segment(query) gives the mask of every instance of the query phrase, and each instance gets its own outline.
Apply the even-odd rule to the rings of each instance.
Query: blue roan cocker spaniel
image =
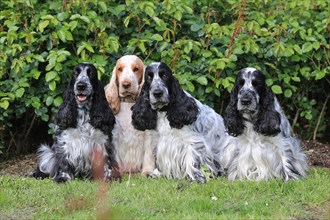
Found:
[[[142,88],[140,95],[132,109],[132,122],[135,128],[139,130],[144,130],[149,129],[156,130],[159,135],[159,139],[156,148],[156,162],[157,168],[154,173],[155,176],[164,176],[170,178],[187,178],[201,182],[205,182],[205,175],[200,166],[204,165],[217,176],[221,171],[218,159],[220,149],[228,142],[227,138],[230,136],[226,133],[222,117],[216,113],[213,109],[203,104],[193,97],[188,93],[181,89],[178,81],[173,75],[169,67],[165,64],[161,62],[155,62],[147,66],[145,72],[145,82]]]
[[[97,70],[93,65],[86,63],[80,63],[74,68],[72,80],[70,81],[64,94],[64,98],[63,102],[59,108],[56,118],[56,123],[54,143],[51,147],[47,145],[41,145],[38,151],[39,161],[37,169],[29,175],[38,178],[43,178],[49,176],[56,182],[64,182],[79,177],[90,178],[94,176],[93,170],[95,165],[100,164],[103,166],[101,172],[104,171],[104,179],[119,178],[116,168],[116,163],[111,143],[112,134],[111,133],[115,123],[115,119],[105,97],[104,89],[97,77]]]
[[[288,120],[282,111],[278,101],[266,84],[264,75],[259,71],[254,68],[245,68],[240,71],[236,79],[236,82],[232,90],[230,102],[226,110],[226,114],[224,118],[226,127],[230,135],[234,136],[231,140],[229,145],[222,149],[221,156],[221,164],[227,171],[229,180],[239,179],[266,180],[273,178],[279,178],[285,180],[302,178],[306,176],[306,171],[308,166],[306,156],[300,147],[299,141],[291,135],[291,128]]]

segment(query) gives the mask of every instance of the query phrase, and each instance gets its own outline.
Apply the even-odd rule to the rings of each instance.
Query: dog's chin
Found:
[[[150,103],[152,109],[155,110],[160,110],[164,107],[168,105],[168,102],[158,101],[156,102]]]
[[[119,93],[119,97],[124,98],[129,97],[136,98],[138,94],[136,91],[136,93],[134,92],[130,92],[124,91],[126,92]]]

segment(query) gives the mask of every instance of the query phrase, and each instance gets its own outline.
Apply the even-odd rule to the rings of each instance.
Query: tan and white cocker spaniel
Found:
[[[131,108],[134,104],[136,99],[139,94],[144,81],[144,63],[140,58],[134,55],[126,55],[118,59],[113,71],[110,83],[105,88],[105,92],[107,100],[116,118],[116,123],[112,133],[113,135],[113,140],[112,142],[115,148],[116,161],[118,162],[120,173],[140,173],[145,176],[153,175],[152,174],[155,168],[155,157],[153,151],[157,141],[158,140],[156,132],[150,131],[138,131],[132,126],[131,119],[132,112]]]

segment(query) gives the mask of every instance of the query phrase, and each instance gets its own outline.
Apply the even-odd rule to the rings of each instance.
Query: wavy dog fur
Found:
[[[145,73],[145,82],[139,97],[137,101],[133,107],[132,122],[135,128],[139,130],[144,130],[149,129],[158,131],[159,138],[156,150],[156,164],[158,169],[153,174],[160,175],[170,178],[183,178],[187,177],[200,182],[205,182],[205,175],[201,168],[202,164],[206,166],[210,171],[217,175],[221,172],[217,158],[221,147],[228,142],[222,117],[216,113],[209,107],[203,104],[193,97],[188,93],[181,89],[178,81],[173,75],[169,67],[160,61],[147,66]]]
[[[116,169],[116,162],[114,156],[113,148],[111,144],[112,135],[111,133],[115,123],[115,119],[112,112],[107,103],[103,87],[97,76],[97,70],[92,64],[84,63],[80,63],[73,69],[73,76],[64,94],[63,102],[59,108],[56,117],[56,123],[54,143],[51,147],[47,145],[41,145],[38,151],[39,161],[37,169],[29,176],[39,178],[43,178],[49,176],[57,182],[65,182],[73,179],[77,177],[91,178],[93,175],[93,164],[104,164],[104,178],[108,179],[120,177]],[[105,161],[98,161],[101,157]]]
[[[308,168],[307,159],[305,154],[302,150],[299,142],[291,133],[291,128],[288,120],[285,116],[276,98],[266,84],[264,75],[259,71],[254,68],[245,68],[240,71],[236,79],[231,95],[230,103],[227,107],[224,119],[226,127],[230,135],[236,137],[231,139],[230,144],[221,150],[221,164],[227,171],[229,180],[239,179],[260,180],[267,180],[273,178],[280,178],[284,180],[295,179],[306,177],[306,172]]]

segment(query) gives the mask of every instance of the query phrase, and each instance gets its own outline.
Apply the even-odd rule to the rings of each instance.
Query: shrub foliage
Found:
[[[24,0],[3,0],[0,4],[0,128],[0,149],[8,151],[10,147],[18,153],[26,151],[31,129],[41,121],[50,122],[58,106],[62,103],[62,94],[70,76],[71,70],[76,63],[84,61],[93,63],[99,71],[99,78],[107,83],[116,59],[125,54],[135,54],[143,58],[147,64],[153,61],[162,61],[170,65],[183,87],[203,102],[215,108],[217,112],[222,113],[238,70],[248,66],[253,66],[261,70],[267,77],[267,83],[278,97],[296,132],[305,139],[320,137],[325,133],[329,118],[327,107],[330,79],[330,33],[329,1],[319,0],[265,1],[251,0],[210,1],[206,0],[137,1],[133,0],[120,1],[92,0],[80,1],[76,0],[50,1]]]

